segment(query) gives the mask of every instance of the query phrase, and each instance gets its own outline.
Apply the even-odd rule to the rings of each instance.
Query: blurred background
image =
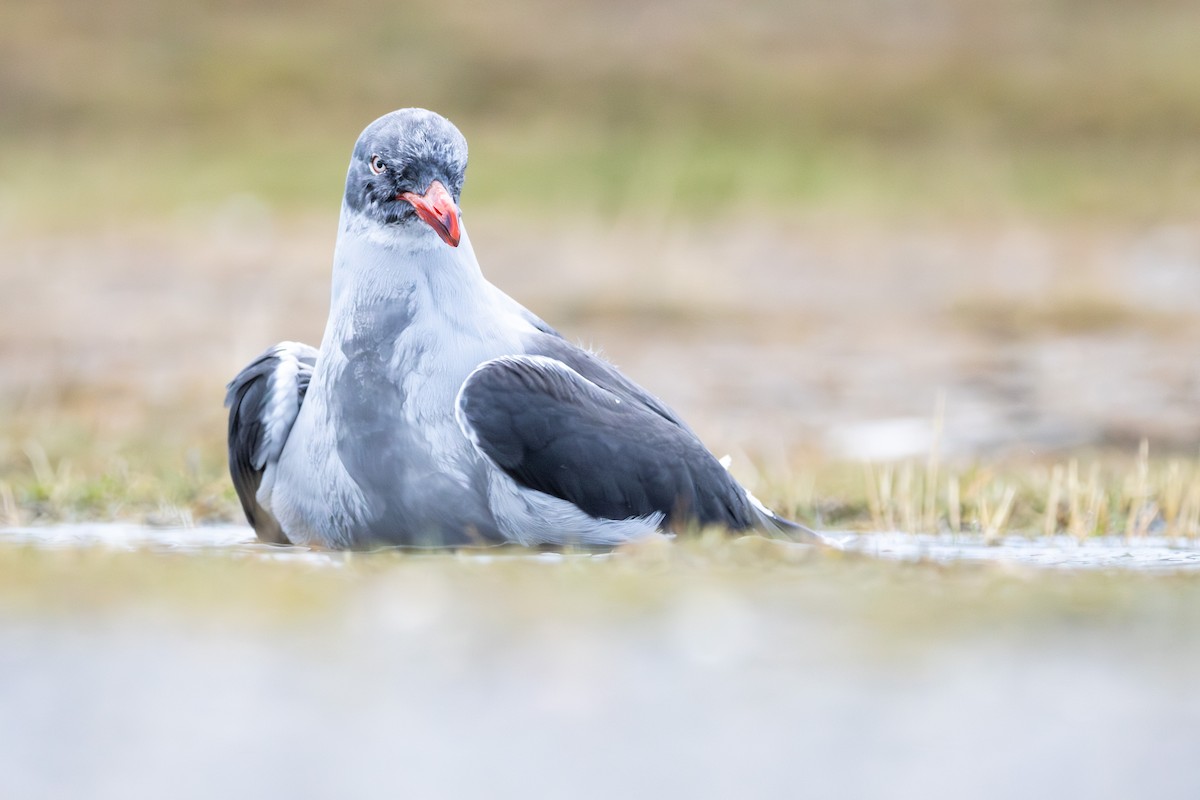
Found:
[[[756,468],[791,486],[790,501],[837,493],[820,464],[920,457],[934,447],[958,459],[1050,458],[1088,448],[1132,450],[1147,436],[1155,453],[1195,454],[1200,438],[1200,321],[1200,6],[1186,0],[859,0],[855,2],[548,2],[198,2],[11,0],[0,7],[0,496],[10,522],[66,515],[237,519],[238,509],[224,472],[223,383],[254,355],[282,338],[319,343],[327,310],[330,261],[347,157],[361,128],[396,107],[427,106],[453,119],[471,143],[471,161],[461,205],[487,276],[572,338],[596,347],[689,418],[715,452],[735,454],[734,470],[754,485]]]
[[[1101,553],[1138,553],[1137,536],[1192,537],[1175,556],[1195,557],[1200,516],[1200,5],[1194,0],[608,0],[415,3],[373,0],[5,0],[0,5],[0,529],[0,795],[15,797],[165,798],[358,796],[531,797],[822,797],[1198,797],[1200,583],[1168,559],[1134,570],[1046,571],[1004,559],[1008,539],[991,564],[900,563],[749,538],[702,537],[600,557],[551,554],[330,554],[247,545],[245,528],[160,526],[243,520],[225,469],[224,383],[264,348],[283,339],[320,342],[345,168],[356,136],[372,119],[401,106],[428,106],[455,121],[472,147],[462,209],[486,275],[571,338],[595,347],[676,408],[763,500],[816,526],[870,530],[976,531],[987,544],[1014,533],[1126,534]],[[159,526],[37,526],[13,537],[14,524],[114,520]]]

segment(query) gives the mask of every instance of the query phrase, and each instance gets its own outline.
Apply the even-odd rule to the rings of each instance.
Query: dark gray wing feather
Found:
[[[231,478],[246,516],[260,540],[275,543],[288,543],[288,539],[271,513],[258,502],[257,495],[268,466],[278,459],[307,390],[318,352],[309,345],[285,341],[269,349],[248,365],[228,384],[225,403],[229,410],[228,433],[228,455]]]
[[[590,351],[572,344],[556,333],[551,331],[551,335],[539,335],[530,342],[527,352],[533,355],[543,355],[562,362],[591,382],[611,392],[625,401],[641,405],[695,437],[694,433],[678,415],[659,399],[626,377],[614,366]]]
[[[662,512],[668,526],[691,522],[740,530],[768,524],[746,493],[692,433],[662,405],[594,356],[587,354],[572,360],[610,385],[603,386],[563,361],[545,356],[512,356],[484,363],[464,384],[459,401],[460,420],[482,452],[518,484],[568,501],[596,518],[622,519]]]

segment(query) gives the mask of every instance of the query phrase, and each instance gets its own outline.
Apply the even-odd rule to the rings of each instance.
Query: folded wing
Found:
[[[228,384],[225,404],[229,409],[228,446],[231,477],[247,518],[260,540],[275,543],[289,543],[261,494],[269,494],[273,471],[297,417],[311,378],[318,352],[315,348],[297,342],[282,342],[269,349],[247,366]],[[261,492],[265,480],[267,492]]]
[[[520,485],[568,501],[592,517],[617,520],[663,513],[667,527],[694,522],[739,530],[754,527],[772,527],[771,521],[695,436],[656,401],[646,402],[627,380],[607,389],[563,361],[549,356],[527,355],[500,358],[484,363],[465,382],[459,395],[457,412],[460,426],[483,454]],[[589,358],[583,366],[590,371],[603,369]]]

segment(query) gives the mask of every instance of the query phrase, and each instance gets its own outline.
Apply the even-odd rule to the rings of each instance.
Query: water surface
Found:
[[[851,555],[750,539],[729,543],[685,542],[597,557],[496,550],[466,554],[341,554],[259,545],[242,526],[165,529],[129,525],[85,524],[4,530],[0,535],[0,798],[402,797],[406,798],[819,797],[823,798],[1200,797],[1200,582],[1196,549],[1159,540],[1075,542],[1008,540],[992,548],[969,538],[841,535],[838,540]]]
[[[1061,569],[1126,569],[1151,571],[1200,570],[1200,541],[1149,536],[1131,539],[1120,537],[1096,537],[1082,541],[1066,536],[1044,537],[1009,536],[990,542],[976,535],[826,532],[831,544],[841,550],[888,560],[1014,564]],[[341,564],[344,554],[298,547],[283,547],[258,543],[250,527],[237,525],[190,527],[162,527],[120,523],[84,523],[59,525],[0,528],[0,545],[30,545],[49,548],[102,547],[129,551],[222,554],[280,560],[296,559],[318,563]],[[462,552],[459,557],[486,559],[502,556],[552,561],[565,557],[559,554],[532,552],[506,548]],[[805,544],[793,546],[804,551]]]

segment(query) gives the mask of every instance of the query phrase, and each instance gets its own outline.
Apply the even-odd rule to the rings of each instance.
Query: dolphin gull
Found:
[[[334,259],[330,313],[320,349],[289,341],[271,347],[237,375],[227,388],[230,473],[247,518],[262,541],[334,548],[393,546],[445,547],[493,544],[611,546],[695,524],[780,532],[805,541],[821,541],[818,535],[769,511],[738,483],[673,411],[594,354],[576,346],[483,277],[458,207],[467,161],[467,141],[447,119],[425,109],[403,109],[383,116],[364,129],[355,146],[347,176]]]

